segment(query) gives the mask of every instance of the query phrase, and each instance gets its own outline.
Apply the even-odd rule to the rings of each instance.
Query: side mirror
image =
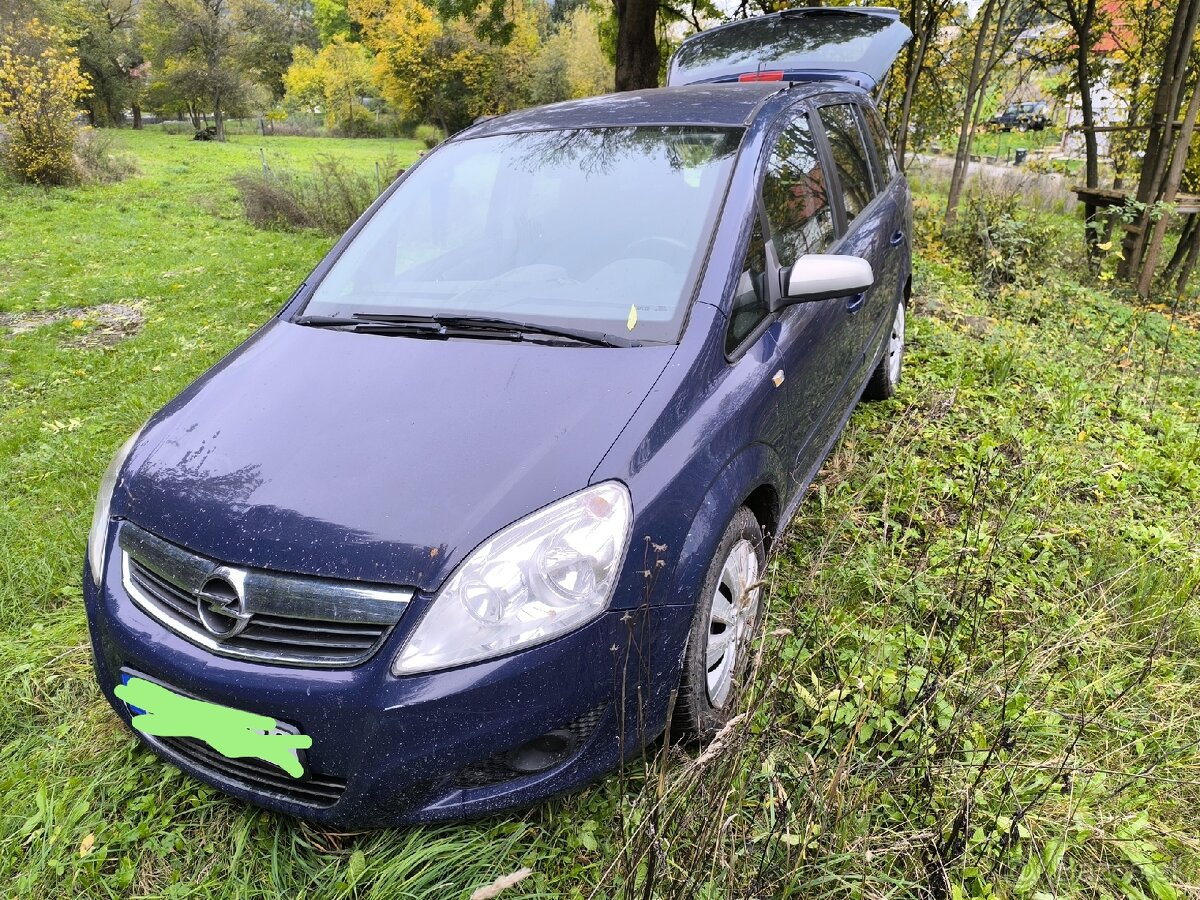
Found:
[[[808,254],[799,258],[785,274],[783,304],[814,301],[860,293],[871,287],[875,280],[871,264],[861,257],[846,255]]]

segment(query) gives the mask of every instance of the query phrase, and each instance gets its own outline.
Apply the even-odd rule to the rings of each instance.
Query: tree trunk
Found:
[[[215,139],[220,142],[226,141],[224,118],[221,105],[222,99],[220,94],[216,94],[213,99],[213,103],[215,134]]]
[[[981,13],[979,33],[976,38],[964,107],[963,118],[960,126],[954,165],[951,178],[944,221],[947,226],[955,222],[962,193],[969,169],[969,159],[980,103],[986,84],[983,54],[988,42],[992,19],[999,5],[1000,15],[993,41],[994,53],[1008,0],[987,0]]]
[[[1094,43],[1092,32],[1096,15],[1096,0],[1087,0],[1082,12],[1072,3],[1068,3],[1068,16],[1076,36],[1075,62],[1076,66],[1076,85],[1079,91],[1082,123],[1085,145],[1085,183],[1088,188],[1097,188],[1099,184],[1099,162],[1089,64]],[[1098,231],[1096,223],[1097,206],[1088,201],[1085,205],[1085,237],[1089,258],[1097,257]]]
[[[1176,142],[1163,190],[1163,201],[1173,202],[1180,186],[1198,116],[1200,116],[1200,83],[1193,88],[1192,96]],[[1140,296],[1144,298],[1149,296],[1151,284],[1170,217],[1163,215],[1156,221],[1148,244],[1143,255],[1137,289]]]
[[[660,61],[656,30],[658,6],[658,0],[615,0],[618,23],[616,48],[615,87],[618,92],[657,87]]]
[[[133,101],[132,105],[133,127],[136,130],[141,130],[143,126],[142,123],[142,111],[139,103]]]
[[[1183,295],[1188,282],[1200,259],[1200,222],[1193,230],[1187,258],[1180,272],[1176,287],[1176,295]]]
[[[1200,0],[1182,0],[1176,11],[1163,63],[1162,76],[1156,91],[1151,113],[1146,148],[1135,198],[1148,209],[1140,215],[1134,228],[1127,232],[1123,243],[1122,258],[1118,273],[1121,277],[1131,279],[1143,269],[1142,260],[1147,244],[1147,233],[1150,229],[1150,207],[1161,195],[1163,177],[1173,144],[1173,129],[1182,100],[1182,93],[1186,78],[1187,63],[1200,15]]]
[[[926,8],[925,20],[920,30],[916,47],[910,46],[906,59],[906,80],[899,121],[894,132],[898,161],[902,170],[906,168],[908,136],[911,122],[912,105],[928,48],[940,17],[931,2]],[[910,19],[910,29],[917,35],[916,16],[917,0],[912,0],[912,15]]]
[[[1162,274],[1163,281],[1167,282],[1172,278],[1189,254],[1189,250],[1195,237],[1198,215],[1194,213],[1186,217],[1176,248]]]

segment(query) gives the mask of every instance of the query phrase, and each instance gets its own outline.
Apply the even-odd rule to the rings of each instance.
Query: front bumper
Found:
[[[314,779],[340,786],[320,805],[263,780],[238,776],[179,749],[175,742],[139,737],[160,755],[197,778],[244,800],[306,819],[340,827],[362,827],[474,817],[530,803],[591,782],[637,751],[663,728],[668,696],[676,682],[691,609],[661,606],[646,615],[611,612],[558,640],[502,658],[438,673],[393,678],[387,670],[404,634],[404,620],[374,657],[354,669],[305,669],[261,664],[219,657],[182,639],[142,612],[126,595],[110,555],[102,591],[84,568],[84,592],[97,676],[104,694],[127,725],[131,712],[112,692],[127,670],[197,698],[270,716],[312,737],[305,766]],[[494,763],[499,756],[556,729],[573,728],[578,740],[569,756],[540,772],[509,777]],[[641,705],[619,708],[619,697],[638,698]]]

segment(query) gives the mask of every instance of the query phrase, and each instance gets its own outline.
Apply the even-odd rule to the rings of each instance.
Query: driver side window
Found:
[[[766,269],[765,244],[761,225],[756,215],[755,222],[741,274],[737,283],[728,325],[725,348],[727,354],[732,353],[754,330],[769,313],[768,300],[765,281]]]

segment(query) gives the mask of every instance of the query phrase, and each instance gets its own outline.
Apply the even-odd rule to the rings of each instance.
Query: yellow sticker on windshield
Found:
[[[632,331],[637,323],[637,310],[636,305],[631,305],[629,315],[627,321],[627,330]]]

